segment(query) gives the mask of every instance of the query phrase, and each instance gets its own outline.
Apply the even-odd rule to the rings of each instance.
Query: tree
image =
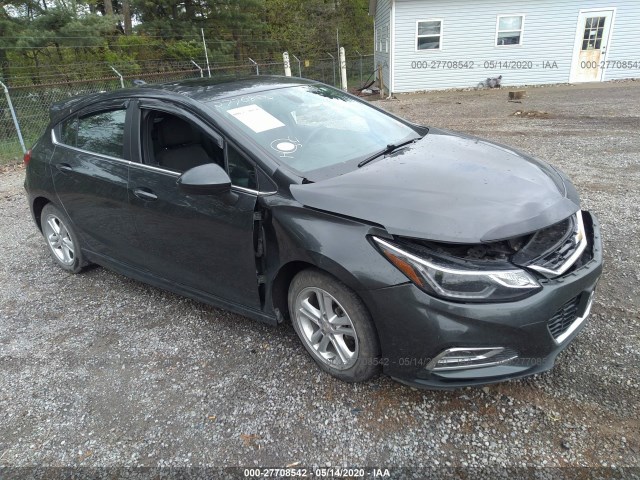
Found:
[[[272,37],[278,39],[280,49],[287,50],[306,57],[326,56],[327,51],[332,53],[337,50],[336,34],[339,30],[340,44],[348,51],[367,51],[370,43],[373,29],[373,19],[368,16],[368,0],[266,0],[268,33]]]
[[[130,70],[142,69],[147,60],[187,61],[192,58],[203,60],[201,29],[204,30],[211,63],[223,64],[229,62],[248,64],[247,56],[257,60],[280,59],[281,51],[288,50],[299,57],[310,58],[327,57],[326,52],[336,52],[336,30],[340,31],[340,43],[349,53],[369,51],[372,34],[372,18],[367,15],[368,0],[56,0],[28,0],[0,4],[0,56],[1,74],[6,80],[12,76],[37,84],[46,76],[60,75],[68,79],[107,74],[105,64],[126,64]]]
[[[91,14],[87,4],[78,2],[56,2],[53,6],[45,1],[29,1],[25,2],[15,2],[0,8],[0,23],[3,27],[0,39],[0,57],[3,61],[3,76],[7,78],[11,77],[12,70],[17,70],[21,77],[30,77],[33,83],[40,83],[44,64],[60,67],[46,70],[47,75],[56,72],[68,76],[68,70],[64,65],[76,61],[83,60],[83,52],[89,49],[105,46],[105,35],[113,31],[114,27],[113,19]]]

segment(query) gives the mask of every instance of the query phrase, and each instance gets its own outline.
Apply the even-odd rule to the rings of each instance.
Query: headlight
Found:
[[[451,300],[472,302],[493,301],[510,301],[522,298],[542,288],[535,278],[522,269],[485,270],[446,265],[443,259],[429,258],[423,258],[413,254],[387,241],[374,236],[373,240],[385,257],[415,284],[428,293]]]

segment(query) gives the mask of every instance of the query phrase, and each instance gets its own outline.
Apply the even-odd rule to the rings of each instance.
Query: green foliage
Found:
[[[177,60],[183,60],[187,59],[198,58],[201,56],[203,49],[202,43],[195,40],[179,40],[167,45],[165,54],[170,58]]]
[[[144,72],[147,64],[160,62],[189,64],[190,59],[204,64],[201,30],[205,34],[210,62],[216,64],[247,62],[247,56],[260,61],[270,59],[280,61],[282,51],[286,50],[302,58],[327,58],[327,52],[337,52],[336,32],[339,32],[340,44],[353,56],[357,50],[363,53],[369,52],[372,44],[372,18],[367,15],[368,0],[110,0],[34,0],[18,2],[4,2],[0,4],[0,75],[12,85],[48,83],[53,78],[70,80],[109,75],[109,64],[123,70],[124,75]],[[133,17],[133,33],[125,35],[123,14],[129,10]],[[107,15],[107,5],[111,6],[113,14]]]
[[[373,19],[368,16],[368,0],[267,0],[267,26],[270,37],[278,39],[278,48],[295,52],[298,56],[311,57],[326,56],[327,50],[335,55],[338,41],[345,49],[353,54],[357,50],[364,53],[369,51],[372,45]]]

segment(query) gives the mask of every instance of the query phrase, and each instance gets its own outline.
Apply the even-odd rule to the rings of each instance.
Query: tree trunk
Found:
[[[132,32],[132,24],[130,4],[130,0],[122,0],[122,12],[124,19],[124,34],[129,36]]]
[[[5,49],[0,48],[0,64],[2,76],[5,82],[9,80],[10,78],[9,64],[7,56],[7,53]]]
[[[193,20],[195,17],[194,7],[193,2],[192,0],[185,0],[184,4],[186,16],[188,20]]]
[[[114,15],[113,6],[112,0],[104,0],[104,3],[105,15]]]
[[[240,37],[238,32],[234,29],[232,32],[232,38],[233,38],[235,42],[234,53],[234,57],[235,61],[239,61],[242,60],[242,43],[241,37]]]

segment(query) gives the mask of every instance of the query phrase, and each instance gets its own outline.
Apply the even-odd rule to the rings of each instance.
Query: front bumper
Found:
[[[370,291],[365,295],[374,317],[381,343],[382,357],[380,361],[386,374],[401,382],[415,386],[438,389],[488,384],[543,372],[552,368],[559,353],[566,348],[585,325],[596,285],[602,271],[602,243],[599,225],[596,218],[588,212],[583,212],[590,243],[576,266],[561,276],[551,279],[540,278],[543,289],[532,296],[516,302],[485,304],[461,304],[435,298],[425,293],[410,283]],[[434,369],[434,358],[447,349],[493,347],[498,346],[517,353],[517,357],[505,362],[482,367],[445,370]]]

